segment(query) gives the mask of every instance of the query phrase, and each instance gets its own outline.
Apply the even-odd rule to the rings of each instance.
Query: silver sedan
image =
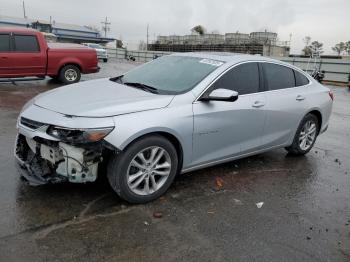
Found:
[[[107,175],[110,185],[119,196],[132,203],[144,203],[155,199],[165,193],[177,174],[187,172],[278,148],[285,148],[290,154],[303,155],[310,151],[319,135],[327,129],[332,107],[333,95],[329,89],[320,84],[297,67],[264,57],[248,55],[189,53],[165,56],[143,65],[121,76],[84,82],[63,87],[41,94],[26,104],[17,120],[18,135],[15,147],[15,154],[22,168],[22,176],[32,185],[63,182],[83,183],[96,181],[98,175]]]

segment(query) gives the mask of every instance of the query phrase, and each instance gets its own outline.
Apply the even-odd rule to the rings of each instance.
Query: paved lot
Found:
[[[101,179],[98,183],[82,185],[64,184],[52,186],[30,187],[23,183],[19,178],[12,152],[16,133],[15,122],[21,106],[33,95],[60,85],[52,81],[20,83],[16,85],[0,83],[0,261],[202,261],[350,261],[350,160],[350,92],[344,88],[334,88],[336,100],[329,130],[318,139],[316,146],[306,157],[297,158],[288,156],[284,150],[278,150],[252,157],[180,176],[165,196],[155,202],[145,205],[128,205],[114,194],[105,180]],[[112,62],[104,65],[99,75],[87,75],[84,79],[116,75],[133,67],[135,63]],[[154,218],[154,212],[161,212],[162,218]],[[255,204],[265,202],[260,209]]]

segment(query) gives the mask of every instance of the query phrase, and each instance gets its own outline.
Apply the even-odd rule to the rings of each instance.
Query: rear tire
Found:
[[[79,68],[77,66],[73,65],[66,65],[60,70],[59,77],[58,77],[61,82],[65,84],[71,84],[79,82],[81,77],[81,73]]]
[[[106,58],[102,60],[104,61],[103,62],[107,63],[108,61],[108,59]]]
[[[166,192],[172,183],[176,175],[178,167],[178,157],[176,149],[170,141],[161,136],[153,135],[138,140],[134,142],[124,151],[111,157],[108,166],[107,176],[110,184],[114,191],[122,198],[128,202],[138,204],[150,202],[158,198]]]
[[[295,155],[304,155],[308,153],[313,147],[315,143],[320,130],[318,118],[315,115],[311,114],[307,114],[303,119],[300,124],[296,132],[293,142],[291,146],[285,148],[290,154]]]

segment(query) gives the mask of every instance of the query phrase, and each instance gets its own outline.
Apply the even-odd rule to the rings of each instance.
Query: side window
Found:
[[[18,52],[38,52],[40,51],[36,36],[32,35],[14,35],[15,45],[15,51]]]
[[[9,52],[10,50],[10,38],[9,34],[0,34],[0,52]]]
[[[219,79],[215,82],[211,89],[212,90],[222,88],[237,91],[239,95],[255,93],[259,92],[259,74],[258,63],[245,63],[237,66],[233,68],[227,72]]]
[[[294,74],[292,69],[284,66],[270,63],[263,63],[264,72],[268,90],[276,90],[288,88],[295,87],[295,81]]]
[[[299,72],[294,70],[295,78],[296,82],[296,86],[303,86],[309,84],[309,80],[304,75]]]

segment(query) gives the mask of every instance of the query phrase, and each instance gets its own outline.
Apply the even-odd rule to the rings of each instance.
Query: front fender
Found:
[[[127,146],[138,138],[151,133],[163,132],[171,135],[177,139],[182,147],[183,155],[183,165],[184,169],[192,160],[192,145],[193,123],[192,105],[191,104],[180,107],[174,108],[162,108],[164,109],[146,111],[123,115],[114,117],[115,129],[104,139],[109,143],[121,150],[124,150]]]

